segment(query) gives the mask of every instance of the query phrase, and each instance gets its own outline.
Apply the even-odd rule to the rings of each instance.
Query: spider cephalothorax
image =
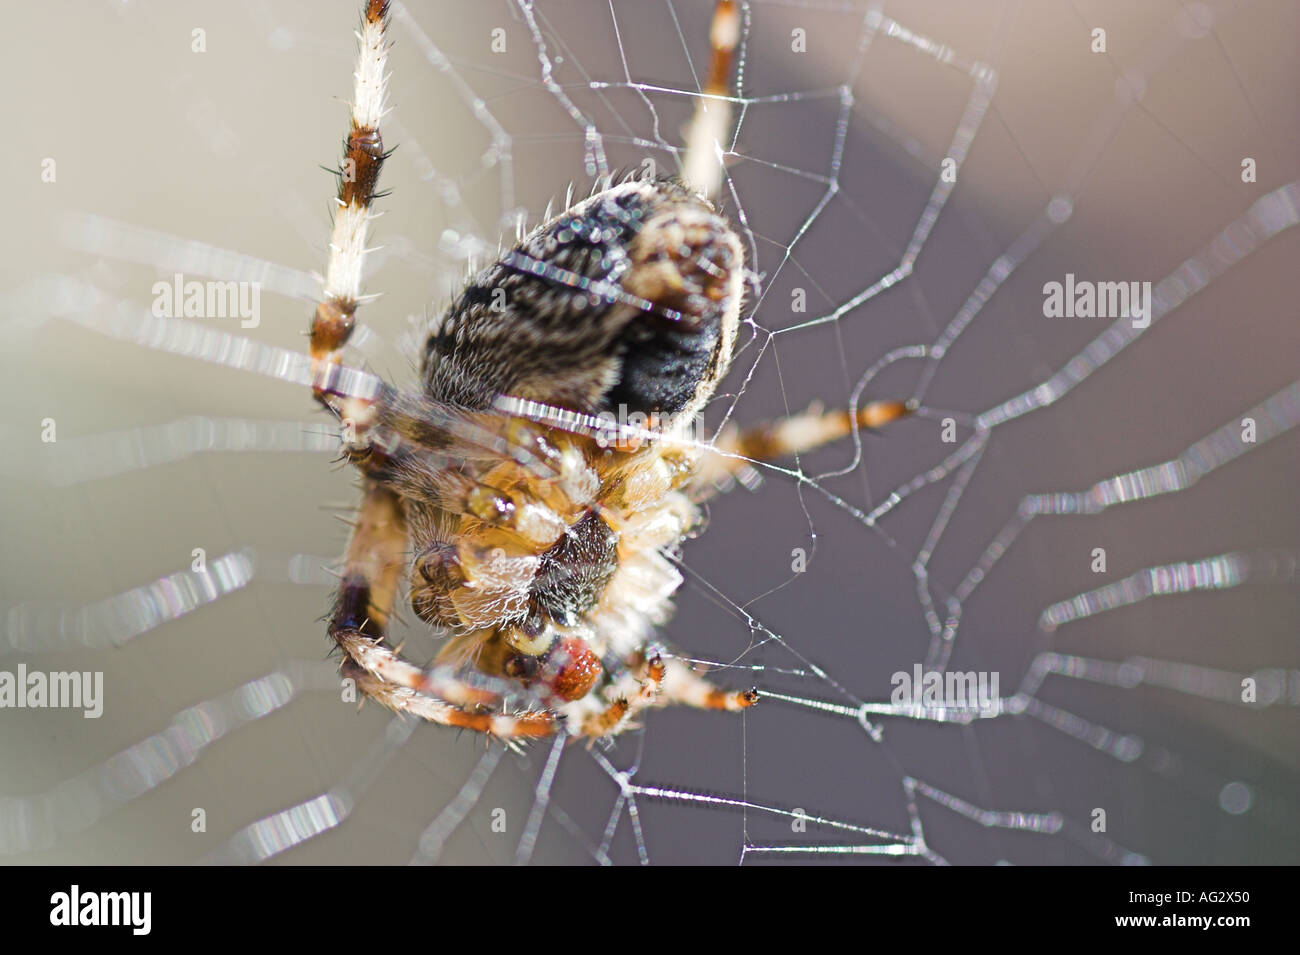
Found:
[[[758,694],[720,690],[654,642],[682,578],[666,554],[698,526],[699,504],[750,459],[788,455],[905,414],[899,402],[872,403],[852,413],[815,411],[744,432],[732,428],[708,444],[694,439],[694,422],[728,369],[740,319],[744,279],[743,245],[709,200],[721,178],[716,145],[728,126],[727,77],[738,28],[734,2],[719,0],[714,14],[711,103],[698,109],[683,166],[691,180],[605,181],[587,198],[551,217],[472,279],[425,342],[420,392],[404,392],[341,368],[341,351],[352,329],[373,193],[386,155],[378,129],[386,78],[386,2],[372,0],[365,9],[350,134],[347,140],[326,287],[311,330],[316,397],[342,419],[345,453],[364,475],[365,488],[329,630],[345,656],[343,669],[371,699],[430,720],[512,738],[567,732],[594,738],[621,732],[644,707],[674,702],[714,709],[743,710]],[[430,667],[411,665],[384,638],[403,577],[416,614],[447,639]]]

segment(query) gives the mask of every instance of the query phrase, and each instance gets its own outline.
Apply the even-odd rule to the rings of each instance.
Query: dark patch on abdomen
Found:
[[[564,536],[542,555],[540,564],[532,585],[532,599],[536,608],[558,623],[567,625],[576,622],[576,618],[595,605],[617,568],[617,535],[596,511],[590,510],[568,529]]]
[[[656,327],[656,321],[633,323],[624,334],[625,352],[620,379],[606,395],[603,409],[619,413],[620,407],[628,414],[638,412],[644,414],[659,413],[676,415],[693,399],[700,382],[715,361],[721,339],[719,323],[705,326],[696,331],[679,332],[670,328]]]

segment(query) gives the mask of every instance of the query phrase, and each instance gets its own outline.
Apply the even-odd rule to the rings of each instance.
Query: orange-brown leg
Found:
[[[711,58],[709,71],[694,113],[686,132],[686,145],[682,161],[682,180],[706,196],[713,198],[720,193],[724,169],[718,157],[718,150],[727,148],[732,132],[733,103],[731,98],[735,51],[741,32],[741,15],[735,0],[719,0],[715,5],[710,31]]]
[[[855,428],[875,429],[909,414],[913,410],[909,404],[897,401],[875,401],[862,406],[855,414],[845,409],[826,411],[815,405],[807,410],[787,417],[742,428],[731,426],[724,430],[715,442],[714,452],[702,458],[697,479],[698,486],[707,491],[741,474],[754,462],[771,461],[807,452],[850,435]]]
[[[703,709],[731,711],[735,712],[747,709],[756,703],[759,695],[757,690],[729,691],[721,689],[700,675],[688,664],[682,660],[670,658],[664,662],[664,669],[658,702],[662,705],[677,703]]]

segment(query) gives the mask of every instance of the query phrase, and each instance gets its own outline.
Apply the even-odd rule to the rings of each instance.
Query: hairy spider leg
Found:
[[[741,20],[737,3],[732,0],[718,0],[715,6],[710,29],[711,55],[709,73],[686,131],[686,146],[682,160],[682,178],[685,183],[709,197],[716,197],[720,191],[724,172],[720,154],[726,149],[732,130],[733,93],[731,78],[733,72],[735,52],[741,33]]]
[[[369,0],[364,11],[359,37],[359,49],[350,114],[350,129],[339,171],[339,184],[324,285],[324,298],[314,313],[310,331],[310,355],[315,361],[339,363],[341,350],[354,330],[370,221],[375,216],[370,210],[382,165],[388,154],[384,150],[378,123],[386,111],[388,0]]]
[[[841,409],[826,411],[815,405],[805,411],[783,418],[742,427],[732,425],[724,429],[700,464],[696,478],[696,485],[700,494],[706,497],[729,485],[731,479],[738,478],[745,484],[745,471],[752,470],[751,463],[772,461],[808,452],[848,436],[860,429],[873,430],[912,413],[914,409],[910,403],[889,400],[871,402],[855,410]]]

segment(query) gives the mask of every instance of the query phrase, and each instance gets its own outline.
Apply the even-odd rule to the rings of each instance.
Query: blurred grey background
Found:
[[[240,727],[217,721],[150,743],[180,712],[300,661],[324,661],[327,590],[307,555],[338,555],[345,531],[320,505],[351,499],[350,475],[330,469],[329,452],[264,450],[328,441],[329,423],[294,386],[113,341],[58,314],[147,314],[153,282],[179,271],[240,272],[273,262],[258,329],[216,328],[298,350],[312,304],[288,294],[325,263],[333,167],[345,131],[357,16],[354,2],[147,3],[85,1],[10,10],[3,113],[12,226],[0,267],[4,415],[0,515],[0,666],[104,671],[105,714],[0,709],[0,842],[6,862],[191,862],[223,851],[246,825],[340,787],[356,799],[343,823],[272,858],[295,863],[405,863],[480,763],[484,741],[425,726],[385,751],[386,713],[342,704],[328,680]],[[804,485],[779,472],[714,504],[708,534],[684,547],[689,579],[666,637],[691,658],[767,668],[718,678],[840,704],[888,698],[890,674],[925,660],[931,641],[912,569],[953,478],[916,493],[871,530],[817,488],[864,512],[945,457],[938,420],[951,412],[960,423],[1050,377],[1106,328],[1104,321],[1043,319],[1041,285],[1064,277],[1161,280],[1269,192],[1298,177],[1294,2],[752,2],[747,6],[745,110],[726,208],[744,224],[766,295],[712,419],[760,420],[817,402],[843,406],[863,372],[894,347],[936,341],[990,268],[1064,191],[1073,195],[1073,216],[1045,234],[939,364],[897,362],[871,383],[869,397],[910,396],[927,374],[926,414],[869,437],[852,472]],[[1083,517],[1036,518],[964,604],[950,666],[999,672],[1009,694],[1044,650],[1115,662],[1140,657],[1189,664],[1161,688],[1049,676],[1036,697],[1082,723],[1012,715],[963,727],[886,719],[877,743],[853,720],[770,699],[743,718],[664,710],[601,756],[642,783],[903,833],[910,832],[906,778],[966,802],[916,797],[929,848],[951,862],[1095,863],[1139,856],[1167,862],[1297,862],[1298,781],[1295,433],[1259,446],[1186,490]],[[706,63],[709,3],[564,0],[531,7],[538,33],[512,3],[409,3],[395,19],[383,215],[376,227],[364,357],[386,377],[409,380],[400,337],[444,307],[464,269],[465,238],[495,247],[522,208],[535,220],[572,179],[585,189],[584,132],[541,81],[543,47],[558,86],[598,131],[613,168],[671,167],[692,98]],[[951,592],[1031,492],[1082,491],[1108,476],[1169,460],[1296,379],[1297,327],[1292,281],[1300,237],[1293,228],[1254,251],[1053,406],[996,429],[929,564],[932,579]],[[33,634],[71,627],[83,608],[189,568],[194,547],[215,558],[251,549],[251,583],[109,650],[16,651]],[[651,862],[736,863],[745,847],[873,842],[776,813],[640,798],[637,818]],[[1280,551],[1276,580],[1150,600],[1041,633],[1044,607],[1150,567],[1238,551]],[[505,757],[440,854],[441,862],[512,862],[549,746]],[[619,792],[605,769],[577,744],[560,761],[533,861],[591,861]],[[952,192],[907,279],[830,323],[767,335],[836,310],[900,263],[971,103],[969,63],[987,63],[998,81]],[[1268,668],[1289,671],[1288,700],[1253,709],[1213,698],[1224,678]],[[960,807],[1064,815],[1066,831],[1048,833],[983,824]],[[846,469],[854,449],[837,445],[802,460],[809,477]],[[858,46],[872,9],[931,42],[929,54],[881,27]],[[624,812],[606,855],[634,863],[638,842]],[[213,736],[189,766],[176,765],[176,743]],[[203,419],[302,422],[259,432]],[[1107,809],[1109,843],[1086,832],[1097,807]],[[1126,762],[1105,749],[1119,736],[1142,741]],[[791,550],[815,545],[807,573],[791,574]],[[790,314],[793,288],[808,291],[808,313]],[[1108,574],[1089,571],[1094,547],[1108,551]],[[1257,160],[1258,182],[1241,182],[1241,158]],[[1089,51],[1094,27],[1107,30],[1107,53]],[[203,450],[244,436],[253,451]],[[56,419],[57,443],[40,442],[43,419]],[[844,84],[854,99],[838,145]],[[492,832],[492,809],[506,809],[507,833]],[[433,651],[426,634],[411,633],[412,653]],[[206,810],[207,832],[191,832],[193,808]]]

